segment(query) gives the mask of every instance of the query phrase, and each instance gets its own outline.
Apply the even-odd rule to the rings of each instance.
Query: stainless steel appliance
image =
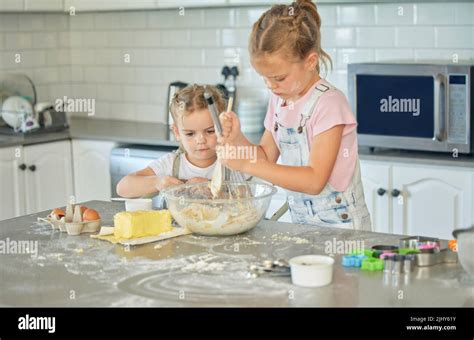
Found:
[[[188,85],[189,84],[180,81],[176,81],[169,84],[168,89],[168,94],[166,103],[167,103],[166,109],[168,117],[168,125],[172,125],[173,123],[173,118],[170,109],[171,102],[174,95],[180,90]]]
[[[353,110],[357,117],[358,125],[359,144],[364,146],[442,152],[472,154],[474,150],[474,122],[473,117],[474,107],[473,64],[453,64],[429,63],[424,64],[402,63],[357,63],[348,65],[348,96]]]
[[[176,147],[168,147],[164,146],[156,147],[152,147],[132,145],[124,145],[111,150],[110,164],[112,191],[112,197],[117,197],[116,186],[121,179],[128,174],[147,167],[152,161],[159,158],[176,149]],[[159,207],[161,203],[159,198],[155,197],[153,200],[153,204],[155,207]]]
[[[38,116],[38,120],[41,128],[48,132],[59,131],[70,128],[68,123],[66,114],[63,110],[58,112],[53,105],[49,103],[38,103],[35,107]]]

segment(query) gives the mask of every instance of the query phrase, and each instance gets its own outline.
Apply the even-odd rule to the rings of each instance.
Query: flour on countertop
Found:
[[[259,241],[253,240],[247,237],[242,237],[234,244],[245,245],[257,245],[266,244],[265,242],[261,242]]]
[[[153,248],[156,249],[160,249],[162,248],[170,242],[168,241],[164,240],[166,241],[161,241],[156,244]]]
[[[181,267],[181,271],[186,272],[200,272],[198,273],[207,272],[222,271],[226,267],[226,263],[212,262],[210,261],[215,261],[219,257],[211,254],[207,254],[203,256],[191,256],[187,259],[192,262],[182,268]]]
[[[198,273],[206,272],[210,272],[221,271],[225,269],[225,264],[221,263],[209,263],[205,261],[202,260],[197,262],[189,264],[182,268],[180,269],[184,272],[200,272]]]
[[[200,306],[204,300],[211,305],[219,305],[224,301],[236,305],[255,296],[259,296],[260,301],[267,299],[269,304],[273,304],[275,297],[286,301],[288,289],[292,288],[290,280],[262,279],[249,280],[246,276],[249,264],[256,262],[257,258],[251,249],[270,243],[270,238],[266,241],[256,240],[251,234],[226,237],[210,237],[191,235],[178,240],[157,243],[150,248],[160,253],[166,244],[175,243],[174,248],[196,249],[192,254],[165,257],[158,260],[149,257],[134,255],[134,249],[128,254],[119,246],[81,236],[69,236],[56,230],[35,226],[32,231],[50,234],[48,238],[39,242],[37,257],[30,260],[30,264],[41,267],[60,266],[73,275],[84,276],[111,287],[104,294],[116,294],[117,288],[125,295],[116,302],[116,306],[130,306],[140,301],[141,305],[156,305],[156,300],[164,301],[168,305],[195,303]],[[186,301],[180,301],[177,294],[181,290],[186,293]]]
[[[279,233],[281,234],[275,234],[271,236],[272,242],[272,243],[277,242],[292,242],[296,244],[308,244],[311,242],[307,239],[299,237],[291,236],[290,236],[283,234]]]

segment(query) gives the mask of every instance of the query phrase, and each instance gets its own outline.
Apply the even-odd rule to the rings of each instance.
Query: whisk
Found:
[[[230,199],[237,198],[246,198],[251,197],[251,190],[247,183],[245,175],[238,171],[232,171],[221,164],[218,159],[211,181],[210,188],[214,198],[218,197],[221,193],[223,184],[226,183],[227,192]],[[222,134],[222,127],[219,118],[219,114],[215,105],[214,99],[210,93],[206,92],[205,91],[204,96],[207,102],[210,113],[219,136]],[[227,112],[231,111],[233,103],[233,97],[230,96],[227,107]]]

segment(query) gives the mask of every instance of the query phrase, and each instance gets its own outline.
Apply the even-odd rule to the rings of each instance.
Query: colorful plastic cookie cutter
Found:
[[[419,249],[407,248],[400,248],[398,253],[401,255],[416,254],[420,253],[420,251]]]
[[[350,253],[348,254],[351,255],[363,255],[369,258],[372,257],[373,257],[373,251],[369,249],[364,249],[362,250],[357,250]]]
[[[380,259],[383,260],[386,258],[384,257],[392,257],[396,255],[397,255],[399,254],[389,252],[385,252],[380,255]]]
[[[378,258],[380,258],[380,255],[384,253],[396,253],[398,252],[398,248],[397,246],[387,245],[377,245],[372,247],[373,255],[373,257]]]
[[[385,252],[397,252],[399,247],[391,245],[376,245],[372,247],[372,250],[375,250]]]
[[[375,271],[380,271],[384,269],[384,261],[380,259],[376,258],[367,258],[362,261],[362,265],[361,268],[362,270]]]
[[[436,249],[440,248],[433,244],[422,244],[418,246],[418,249],[423,250],[432,249]]]
[[[347,255],[342,257],[342,265],[345,267],[354,267],[358,268],[361,267],[362,263],[363,260],[368,258],[366,256],[362,254],[357,254],[359,255]]]

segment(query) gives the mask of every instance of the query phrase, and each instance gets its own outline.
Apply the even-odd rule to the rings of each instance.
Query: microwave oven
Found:
[[[408,63],[354,63],[348,65],[348,98],[358,123],[358,139],[361,146],[453,153],[473,154],[474,142],[473,98],[474,98],[473,74],[474,64]]]

